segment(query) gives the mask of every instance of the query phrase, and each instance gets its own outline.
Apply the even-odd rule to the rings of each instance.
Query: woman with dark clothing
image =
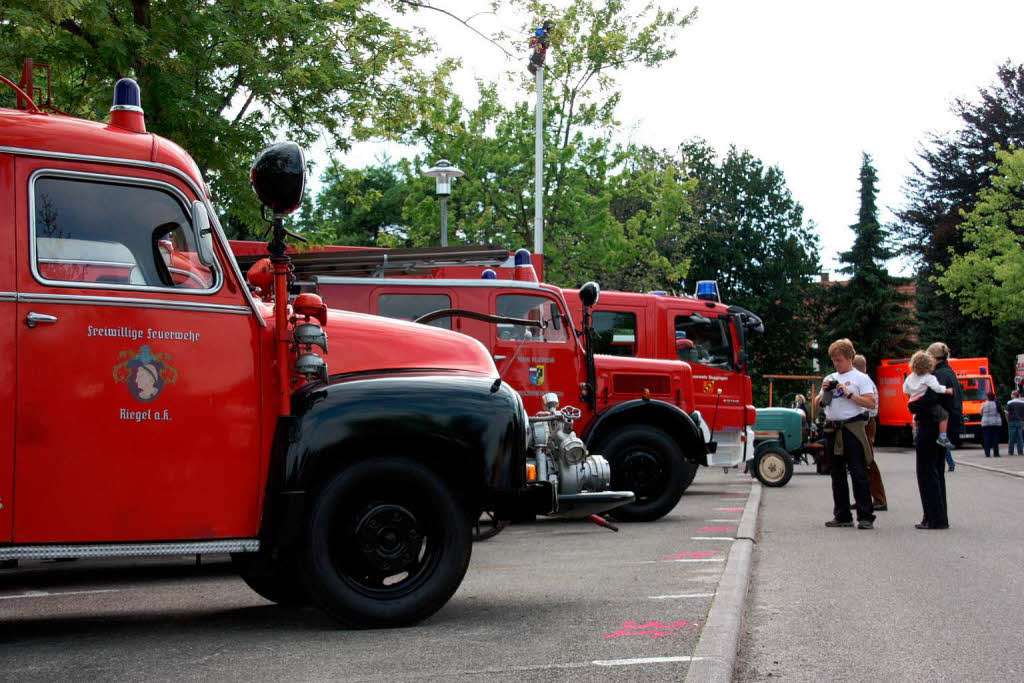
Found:
[[[939,435],[939,425],[930,411],[917,414],[918,426],[916,449],[916,471],[923,512],[922,522],[914,526],[919,529],[949,529],[945,480],[945,467],[946,449],[936,443]],[[934,373],[939,382],[945,386],[959,389],[959,381],[948,365],[949,349],[944,343],[935,342],[927,350],[937,361]],[[935,394],[939,404],[951,414],[949,427],[950,431],[958,431],[959,422],[954,422],[953,415],[957,395]]]
[[[994,393],[988,392],[986,401],[981,406],[981,425],[985,457],[990,457],[990,451],[994,452],[994,457],[1001,457],[999,451],[999,438],[1001,427],[1000,409]]]

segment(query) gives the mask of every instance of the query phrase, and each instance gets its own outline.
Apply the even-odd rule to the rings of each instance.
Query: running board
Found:
[[[188,542],[114,543],[104,544],[67,544],[4,546],[0,548],[0,560],[25,560],[71,558],[93,558],[185,555],[213,553],[258,552],[261,544],[258,539],[244,538]]]

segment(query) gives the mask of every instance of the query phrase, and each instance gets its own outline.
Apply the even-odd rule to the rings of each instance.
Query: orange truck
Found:
[[[879,412],[878,417],[880,443],[907,443],[911,441],[912,416],[907,407],[907,398],[902,391],[903,383],[909,372],[909,358],[897,359],[884,359],[876,372],[876,381],[879,392]],[[963,420],[960,433],[961,439],[981,440],[980,420],[981,406],[989,392],[995,391],[988,358],[978,357],[974,358],[951,358],[948,362],[960,380],[963,391]]]

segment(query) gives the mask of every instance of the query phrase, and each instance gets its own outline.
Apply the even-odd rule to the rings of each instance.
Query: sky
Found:
[[[678,33],[672,44],[678,55],[658,69],[633,68],[621,78],[623,97],[617,113],[625,131],[623,139],[664,149],[694,137],[703,138],[722,154],[732,144],[781,169],[794,199],[804,207],[806,220],[815,222],[821,241],[821,269],[835,273],[838,253],[851,247],[859,203],[859,173],[863,151],[871,155],[878,174],[880,217],[884,224],[904,202],[903,185],[927,133],[955,131],[959,122],[949,111],[954,98],[976,99],[978,90],[995,82],[997,66],[1007,61],[1024,63],[1024,1],[865,0],[855,3],[791,0],[717,0],[695,4],[659,2],[664,7],[698,8],[698,19]],[[476,92],[474,79],[497,80],[504,71],[526,66],[525,40],[520,59],[511,61],[502,51],[442,14],[426,11],[412,18],[439,42],[440,54],[463,60],[454,86],[468,97]],[[339,159],[353,168],[370,164],[383,152],[395,159],[417,151],[396,145],[362,143]],[[481,32],[517,31],[524,16],[479,14],[470,23]],[[435,4],[465,18],[487,8],[482,0],[435,0]],[[909,263],[898,258],[889,264],[894,273],[911,274]],[[533,96],[507,88],[501,95],[508,101]],[[640,9],[648,0],[626,0]]]

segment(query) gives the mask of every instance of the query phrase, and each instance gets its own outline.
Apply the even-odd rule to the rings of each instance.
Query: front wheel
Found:
[[[794,463],[792,455],[779,445],[769,445],[760,450],[755,456],[754,471],[755,475],[762,484],[769,487],[781,487],[786,485],[793,475]]]
[[[609,516],[621,521],[642,522],[657,520],[670,512],[679,501],[694,472],[689,472],[690,467],[685,460],[679,447],[664,431],[654,427],[637,426],[624,428],[615,432],[605,440],[597,451],[609,461],[611,469],[611,489],[616,490],[633,491],[636,497],[634,502],[608,512]]]
[[[471,525],[442,478],[426,467],[410,460],[388,457],[359,462],[337,473],[317,496],[309,518],[305,560],[305,576],[313,602],[336,619],[348,625],[363,628],[391,627],[415,623],[438,611],[455,593],[467,570],[472,548]]]

